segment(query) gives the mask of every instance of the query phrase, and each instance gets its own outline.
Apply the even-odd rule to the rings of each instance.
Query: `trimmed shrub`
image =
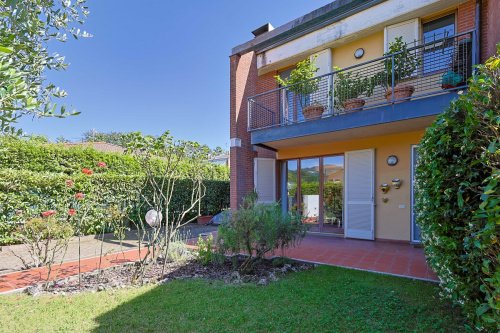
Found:
[[[10,244],[16,242],[15,228],[17,224],[30,218],[38,216],[42,211],[53,210],[63,212],[68,209],[68,189],[65,182],[69,177],[75,182],[74,192],[84,192],[87,200],[91,200],[94,204],[82,224],[82,231],[86,234],[94,234],[102,232],[102,227],[107,226],[106,232],[113,231],[113,209],[119,207],[129,211],[129,218],[138,221],[137,214],[144,215],[149,208],[141,203],[138,193],[138,188],[144,184],[144,177],[136,175],[120,175],[111,173],[95,174],[90,178],[81,173],[70,176],[64,174],[46,173],[7,169],[0,169],[0,244]],[[229,206],[229,181],[206,180],[204,183],[207,195],[202,199],[201,206],[206,207],[211,214],[216,214],[218,210]],[[176,185],[172,204],[175,211],[189,204],[192,182],[188,180],[180,180]],[[185,219],[189,219],[199,214],[196,207]]]
[[[243,271],[251,271],[255,260],[262,259],[266,253],[285,248],[298,244],[305,235],[307,226],[302,223],[300,215],[282,212],[280,204],[276,203],[272,204],[257,204],[257,193],[251,193],[244,198],[243,203],[239,210],[232,213],[230,217],[219,226],[218,233],[217,246],[221,254],[238,254],[245,251],[249,256],[239,268]]]
[[[452,102],[449,108],[427,130],[419,146],[420,159],[418,163],[416,175],[416,199],[417,221],[422,231],[422,239],[429,262],[440,278],[444,293],[462,306],[475,329],[496,332],[500,329],[500,269],[499,265],[500,249],[499,229],[500,223],[500,141],[498,132],[500,121],[500,59],[498,55],[487,61],[485,65],[478,66],[478,73],[471,80],[468,91]]]
[[[102,152],[96,150],[90,147],[67,147],[62,144],[53,144],[40,142],[39,140],[28,140],[7,136],[0,136],[0,169],[10,169],[25,170],[37,172],[42,172],[63,173],[69,175],[79,173],[82,168],[87,167],[94,167],[100,160],[113,168],[108,169],[108,173],[114,173],[122,175],[136,175],[142,172],[140,164],[133,156],[126,154]],[[204,165],[204,178],[215,180],[229,180],[229,171],[226,166],[216,165],[208,163]],[[159,158],[156,163],[161,164],[162,162]]]

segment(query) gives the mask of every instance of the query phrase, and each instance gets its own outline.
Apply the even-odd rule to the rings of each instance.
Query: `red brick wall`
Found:
[[[464,3],[463,3],[458,6],[457,15],[457,33],[465,32],[474,28],[475,26],[475,8],[476,4],[475,0],[470,0]]]
[[[488,58],[496,53],[496,44],[500,42],[500,0],[483,0],[481,8],[481,62],[483,62]]]
[[[483,62],[488,58],[496,53],[496,44],[500,42],[500,0],[481,0],[481,11],[479,35],[480,35],[480,49],[481,57],[480,61]],[[475,27],[476,1],[474,0],[470,0],[458,6],[457,15],[457,31],[458,33],[470,30]]]
[[[234,55],[230,57],[230,138],[241,138],[241,147],[232,147],[230,163],[231,188],[230,201],[232,209],[237,209],[240,203],[242,198],[254,188],[253,171],[253,161],[254,157],[266,157],[275,158],[276,154],[273,151],[251,145],[250,134],[247,129],[248,126],[247,99],[253,95],[276,88],[276,84],[273,77],[274,73],[270,73],[259,77],[257,74],[256,59],[254,52],[250,52],[242,55]]]

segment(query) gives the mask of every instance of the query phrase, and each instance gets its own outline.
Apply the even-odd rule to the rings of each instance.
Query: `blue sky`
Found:
[[[276,27],[330,2],[326,0],[264,0],[242,1],[233,0],[209,1],[154,0],[141,2],[126,0],[87,0],[91,13],[84,27],[95,37],[76,41],[72,39],[65,43],[51,43],[51,50],[66,56],[70,66],[66,71],[58,73],[50,72],[47,77],[68,92],[65,104],[82,112],[79,116],[62,119],[24,119],[20,124],[26,133],[43,134],[53,139],[61,135],[73,141],[79,141],[83,132],[92,129],[105,132],[114,131],[139,131],[149,134],[159,134],[168,129],[176,138],[195,140],[213,147],[217,146],[228,147],[229,137],[229,57],[231,48],[252,38],[251,31],[269,21]]]

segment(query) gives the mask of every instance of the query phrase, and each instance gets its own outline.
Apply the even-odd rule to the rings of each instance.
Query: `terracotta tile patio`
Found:
[[[286,250],[285,255],[291,258],[332,265],[365,270],[407,277],[434,281],[438,281],[437,277],[427,264],[424,255],[423,249],[415,247],[409,244],[378,241],[369,241],[349,239],[337,237],[314,235],[308,235],[301,243],[299,247]]]
[[[314,235],[308,235],[297,248],[291,248],[284,252],[286,256],[296,259],[325,264],[414,278],[434,281],[438,281],[437,277],[428,266],[421,248],[416,248],[408,244],[403,244],[375,241],[366,241]],[[0,293],[9,292],[45,281],[47,276],[47,268],[35,268],[33,269],[0,275]],[[135,249],[120,253],[108,254],[102,258],[101,269],[137,260],[140,253]],[[59,279],[78,274],[78,261],[71,261],[58,265],[54,265],[51,275],[51,280]],[[99,267],[99,257],[81,259],[81,272],[87,272],[95,270]]]

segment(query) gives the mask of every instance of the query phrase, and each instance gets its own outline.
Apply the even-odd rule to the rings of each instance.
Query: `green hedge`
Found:
[[[498,332],[500,320],[500,150],[499,128],[500,122],[500,57],[497,55],[482,66],[478,66],[478,72],[471,81],[467,92],[451,103],[450,107],[428,128],[419,146],[420,159],[418,163],[416,175],[416,199],[417,221],[422,231],[422,238],[428,260],[440,278],[444,293],[463,307],[475,330],[493,332]]]
[[[66,147],[60,144],[50,144],[32,140],[3,136],[0,140],[0,245],[15,242],[14,231],[17,223],[31,217],[38,216],[41,212],[54,209],[64,215],[70,204],[69,200],[75,192],[83,192],[86,196],[86,201],[94,203],[83,224],[83,233],[90,234],[101,232],[104,225],[111,231],[112,207],[127,208],[134,220],[138,220],[137,214],[144,214],[149,207],[142,205],[137,193],[139,188],[144,182],[144,176],[141,172],[140,164],[131,155],[100,152],[88,147]],[[203,166],[206,191],[206,195],[199,206],[185,218],[196,216],[200,207],[202,214],[212,215],[229,206],[229,171],[227,167],[207,163]],[[177,212],[190,204],[191,180],[180,180],[176,185],[171,210]],[[82,168],[91,168],[95,173],[90,177],[81,173]],[[74,189],[68,189],[65,183],[66,179],[72,179],[75,183]],[[106,163],[108,167],[104,170],[95,166],[101,161]],[[160,166],[163,161],[159,159],[155,162]],[[183,168],[182,164],[178,167]]]
[[[6,136],[0,136],[0,169],[10,169],[25,170],[37,172],[45,172],[71,174],[79,173],[82,168],[95,168],[96,164],[101,161],[110,166],[107,172],[125,175],[136,175],[142,171],[138,162],[133,156],[119,153],[110,153],[97,151],[90,147],[83,147],[79,146],[67,147],[62,144],[56,144],[44,143],[34,140],[27,140]],[[207,163],[204,167],[204,178],[215,180],[229,180],[229,169],[225,166],[211,164]],[[158,164],[163,163],[159,159]]]
[[[144,182],[143,176],[135,176],[119,175],[111,173],[95,174],[90,177],[83,174],[76,174],[70,177],[64,174],[44,173],[20,170],[4,169],[0,171],[0,244],[7,244],[15,242],[15,228],[17,223],[31,217],[39,216],[41,212],[48,210],[56,210],[63,218],[75,193],[80,192],[85,193],[85,201],[94,203],[83,224],[83,233],[88,234],[101,233],[103,225],[108,225],[107,231],[113,230],[109,227],[112,217],[110,208],[116,206],[121,208],[125,205],[129,205],[132,219],[138,221],[136,214],[143,214],[150,208],[142,204],[137,191]],[[208,180],[203,182],[206,187],[206,194],[201,203],[202,213],[209,214],[214,214],[229,206],[229,181]],[[176,184],[171,209],[175,212],[189,205],[192,181],[188,180],[179,180]],[[66,181],[69,177],[75,182],[74,188],[70,189],[66,186]],[[198,206],[186,218],[197,216]]]

